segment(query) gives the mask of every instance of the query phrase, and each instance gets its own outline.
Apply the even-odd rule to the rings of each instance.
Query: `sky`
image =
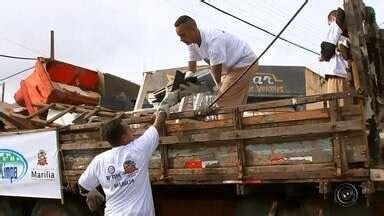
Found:
[[[219,12],[196,0],[115,0],[111,1],[103,0],[68,0],[64,1],[54,0],[14,0],[12,1],[0,1],[0,54],[28,57],[49,56],[50,31],[55,30],[55,59],[91,69],[113,74],[137,83],[141,83],[144,71],[186,66],[187,62],[187,50],[185,45],[178,40],[173,24],[180,15],[188,15],[194,18],[201,29],[222,29],[240,38],[248,43],[258,56],[274,38],[252,27]],[[265,29],[277,34],[304,1],[300,0],[206,0],[211,4]],[[283,34],[283,37],[317,52],[327,30],[327,15],[331,10],[342,6],[344,0],[309,0],[308,4]],[[320,74],[324,73],[326,65],[318,62],[318,56],[278,40],[273,46],[260,60],[260,65],[286,65],[305,66]],[[0,79],[34,65],[34,61],[18,60],[0,58]],[[6,80],[5,102],[14,103],[13,96],[19,86],[20,81],[28,76],[30,71]],[[365,4],[373,7],[376,11],[377,23],[384,28],[384,0],[364,0]]]

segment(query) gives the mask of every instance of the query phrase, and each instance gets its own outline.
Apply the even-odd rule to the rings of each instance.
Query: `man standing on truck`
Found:
[[[222,30],[207,30],[199,29],[195,21],[190,16],[182,15],[175,21],[176,32],[182,42],[188,46],[189,55],[188,70],[186,73],[186,78],[192,75],[196,70],[197,61],[203,60],[210,65],[211,73],[218,88],[219,94],[229,87],[244,70],[256,60],[256,56],[248,44],[236,37]],[[247,98],[250,82],[259,67],[254,67],[217,101],[218,106],[233,106],[247,103]],[[188,85],[182,85],[179,89],[192,93],[198,93],[201,89],[193,83],[188,83]]]
[[[173,92],[168,92],[163,100],[160,104],[156,114],[156,118],[154,124],[145,131],[139,138],[135,139],[130,128],[120,123],[107,134],[107,139],[113,148],[96,156],[91,162],[78,181],[80,188],[80,192],[83,196],[87,196],[87,203],[91,211],[99,210],[105,198],[96,189],[100,184],[106,196],[105,215],[115,216],[118,215],[143,216],[154,216],[155,214],[148,169],[151,156],[153,152],[157,147],[159,142],[159,135],[169,113],[169,107],[177,103],[180,100],[178,90]]]
[[[327,93],[331,93],[344,92],[346,85],[347,72],[348,64],[348,35],[345,23],[345,15],[344,11],[340,8],[337,9],[330,12],[328,16],[328,21],[329,29],[325,40],[321,44],[321,54],[320,61],[324,61],[329,62],[329,66],[327,71],[325,74],[325,78],[327,81]],[[342,101],[340,104],[342,105]]]

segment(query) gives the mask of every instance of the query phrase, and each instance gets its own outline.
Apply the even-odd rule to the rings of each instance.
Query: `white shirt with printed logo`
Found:
[[[205,30],[199,29],[201,38],[201,42],[200,46],[195,43],[188,45],[189,57],[189,61],[199,61],[203,60],[208,61],[210,65],[215,65],[222,64],[222,73],[225,74],[230,70],[234,68],[246,67],[251,64],[256,60],[256,56],[252,50],[247,43],[232,35],[224,31],[220,30]]]
[[[347,76],[347,71],[348,63],[336,49],[336,52],[334,56],[330,59],[329,63],[329,67],[325,74],[328,75],[332,75],[344,78],[348,77]],[[331,22],[325,41],[333,44],[337,46],[337,45],[339,41],[345,39],[342,35],[342,29],[338,26],[336,22]]]
[[[90,191],[101,185],[106,196],[106,202],[105,215],[110,216],[154,216],[155,214],[148,168],[150,159],[153,152],[157,147],[159,142],[159,134],[155,127],[153,126],[147,129],[143,135],[126,145],[113,148],[96,156],[91,162],[79,179],[79,184],[85,189]]]

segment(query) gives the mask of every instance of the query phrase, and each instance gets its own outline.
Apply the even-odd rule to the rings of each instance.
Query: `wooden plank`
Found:
[[[6,121],[13,125],[18,129],[31,129],[36,128],[31,124],[32,123],[23,119],[15,118],[10,115],[7,114],[1,111],[0,112],[0,117],[4,119]]]
[[[327,100],[343,98],[348,97],[361,97],[354,92],[343,92],[341,93],[335,93],[316,95],[310,96],[306,96],[294,98],[279,100],[270,101],[251,104],[242,105],[238,106],[239,110],[239,111],[244,112],[242,111],[260,110],[273,108],[284,107],[294,106],[301,105],[323,101]],[[223,113],[233,109],[237,107],[226,107],[224,108],[217,108],[217,110],[222,110],[217,113]]]
[[[52,123],[59,118],[63,116],[67,113],[75,109],[75,105],[73,105],[69,107],[56,115],[51,118],[52,119],[47,120],[48,125],[49,124]]]
[[[45,112],[51,108],[54,107],[55,104],[49,104],[47,105],[35,112],[29,115],[28,116],[27,118],[29,119],[39,115]]]
[[[317,171],[297,172],[277,173],[271,172],[273,173],[267,173],[269,172],[257,174],[255,177],[250,177],[245,180],[245,183],[250,182],[248,183],[257,182],[262,182],[265,180],[276,180],[297,179],[322,179],[327,178],[336,177],[336,173],[335,169],[331,170]]]
[[[199,142],[221,141],[226,140],[253,139],[251,138],[277,137],[298,136],[302,135],[313,134],[324,134],[329,133],[351,131],[364,129],[361,118],[356,120],[334,122],[330,123],[320,123],[316,125],[303,125],[284,127],[268,128],[230,131],[210,133],[196,134],[187,135],[179,136],[166,136],[160,138],[160,144],[177,144]]]
[[[245,175],[245,168],[246,160],[245,147],[244,140],[237,140],[236,146],[237,148],[237,161],[236,161],[238,169],[238,177],[239,179],[243,179]],[[234,129],[237,130],[241,130],[243,129],[242,122],[242,113],[237,109],[236,109],[233,114]]]
[[[190,175],[193,179],[193,176],[198,175],[210,175],[214,176],[227,175],[231,175],[235,176],[236,179],[237,177],[238,171],[237,167],[228,167],[224,168],[206,168],[186,169],[169,169],[169,175],[173,177],[177,175]]]
[[[89,142],[91,143],[83,142],[75,142],[68,144],[61,144],[60,147],[61,150],[78,150],[97,149],[107,149],[111,148],[111,146],[108,142],[104,141],[101,141],[97,142]]]
[[[92,116],[96,114],[100,111],[100,107],[96,107],[95,109],[89,112],[87,112],[89,113],[85,115],[83,119],[86,120]]]
[[[201,162],[202,165],[208,167],[232,167],[236,166],[237,154],[235,141],[234,143],[226,141],[224,143],[223,141],[218,143],[212,143],[208,145],[204,143],[200,143],[177,145],[171,146],[168,148],[168,152],[169,168],[184,168],[188,162]],[[152,157],[151,161],[157,158]]]
[[[269,101],[243,105],[238,106],[234,107],[226,107],[188,111],[175,113],[171,113],[169,119],[192,118],[192,119],[201,118],[201,116],[213,115],[220,114],[232,113],[234,109],[239,108],[239,111],[243,112],[248,111],[269,109],[283,107],[295,106],[327,100],[335,98],[356,97],[362,97],[354,92],[344,92],[342,93],[336,93],[307,96],[288,99]],[[124,119],[124,122],[128,124],[142,123],[147,122],[154,121],[154,116],[145,116],[141,117],[133,117],[128,119]]]
[[[103,123],[101,122],[94,122],[96,123],[91,123],[76,125],[70,125],[60,128],[60,132],[69,131],[81,130],[98,129],[102,126]]]
[[[168,154],[168,147],[165,145],[161,145],[160,147],[160,151],[161,159],[160,157],[161,167],[161,179],[164,180],[168,180],[169,165]],[[164,126],[163,129],[163,135],[166,135],[166,126]]]
[[[355,70],[353,80],[358,79],[358,82],[354,81],[360,88],[355,89],[359,92],[364,92],[368,90],[366,85],[367,83],[365,74],[367,71],[363,63],[363,57],[361,51],[363,41],[361,39],[363,34],[362,22],[363,20],[361,12],[358,8],[355,0],[349,0],[344,2],[344,8],[346,17],[346,21],[349,34],[350,44],[350,52],[352,56],[355,66],[352,64],[353,67],[357,66],[357,70]]]
[[[334,161],[336,165],[337,175],[337,176],[341,176],[343,171],[342,169],[341,152],[340,147],[341,149],[340,137],[339,135],[334,133],[332,136],[333,149]],[[335,122],[339,120],[340,116],[338,114],[338,108],[339,108],[337,100],[332,100],[330,101],[329,102],[329,113],[331,122]]]
[[[27,116],[22,115],[20,114],[14,113],[10,113],[10,117],[11,116],[15,118],[27,120],[31,122],[33,124],[37,126],[45,127],[48,126],[58,126],[58,125],[54,123],[48,124],[47,121],[39,119],[35,118],[37,119],[27,119]]]
[[[329,163],[333,162],[332,142],[330,138],[317,138],[319,139],[309,140],[301,139],[297,141],[283,142],[285,141],[277,141],[270,143],[265,143],[249,144],[249,141],[246,146],[247,166],[280,165],[286,164],[286,165],[322,163]]]
[[[368,146],[365,141],[366,141],[366,136],[365,132],[360,132],[362,133],[355,133],[351,134],[347,133],[348,134],[343,134],[342,138],[343,142],[347,144],[346,146],[348,163],[365,162],[365,163],[369,162],[369,157]]]
[[[256,184],[265,183],[263,184],[272,183],[314,183],[326,180],[330,182],[360,182],[369,178],[369,169],[349,169],[343,177],[337,177],[335,173],[335,169],[323,169],[320,173],[318,170],[301,172],[281,173],[276,175],[276,172],[268,173],[258,173],[257,175],[251,176],[242,180],[237,180],[236,168],[234,166],[233,168],[221,170],[217,169],[204,172],[201,170],[186,170],[182,171],[171,169],[170,171],[171,175],[168,182],[160,181],[160,169],[150,169],[150,177],[153,184],[166,184],[164,185],[172,184],[194,184],[192,185],[201,184]],[[76,183],[83,170],[67,170],[62,173],[67,176],[70,182]],[[205,173],[211,173],[208,175]]]
[[[214,129],[226,127],[233,127],[233,120],[231,119],[225,119],[214,121],[200,121],[187,119],[187,120],[188,121],[175,124],[167,124],[167,133],[177,132],[186,131],[199,130]]]
[[[280,173],[293,172],[298,173],[311,171],[332,170],[334,170],[333,171],[335,175],[335,165],[332,163],[319,163],[317,164],[305,164],[285,165],[276,165],[256,166],[247,166],[246,168],[249,174],[250,175],[254,175],[262,173]]]
[[[76,124],[85,123],[83,122],[84,118],[84,116],[89,112],[83,111],[85,112],[79,113],[81,114],[77,116],[72,122],[72,123]]]
[[[73,142],[78,142],[79,140],[90,139],[98,139],[100,140],[102,138],[97,130],[90,130],[92,131],[81,132],[75,133],[77,132],[69,133],[65,133],[67,132],[60,133],[59,137],[59,141],[62,142],[66,141]]]
[[[295,112],[283,113],[268,115],[263,115],[243,118],[243,124],[246,125],[262,124],[267,123],[283,122],[292,121],[296,121],[312,119],[326,119],[329,117],[327,112],[326,112],[322,109],[318,110],[305,111]]]

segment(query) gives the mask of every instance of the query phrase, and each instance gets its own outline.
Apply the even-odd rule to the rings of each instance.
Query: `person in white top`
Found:
[[[348,62],[347,61],[349,57],[346,51],[348,36],[347,30],[345,26],[345,16],[344,11],[340,8],[337,9],[330,12],[328,16],[328,21],[329,29],[327,33],[326,38],[321,45],[321,54],[320,61],[324,61],[329,62],[329,66],[327,72],[325,73],[325,77],[327,81],[327,93],[335,93],[344,91],[346,86],[346,82],[348,66]]]
[[[222,30],[203,30],[198,28],[196,22],[190,17],[185,15],[179,17],[174,24],[177,34],[180,38],[180,40],[188,46],[189,55],[188,70],[186,77],[190,77],[192,73],[196,72],[197,62],[203,60],[210,65],[212,75],[221,94],[244,70],[256,60],[256,56],[248,44],[236,37]],[[246,103],[250,83],[253,76],[259,67],[256,65],[235,85],[216,103],[220,106],[234,106]]]
[[[87,196],[87,203],[91,211],[98,210],[103,203],[104,197],[96,189],[100,184],[106,197],[105,210],[105,215],[110,216],[154,216],[155,214],[148,169],[151,156],[153,152],[157,147],[159,142],[159,134],[169,113],[169,107],[177,103],[178,99],[178,92],[169,92],[163,100],[158,109],[154,124],[150,127],[138,139],[133,139],[132,131],[126,126],[120,123],[107,134],[107,139],[113,148],[96,156],[90,163],[78,181],[81,195]]]

